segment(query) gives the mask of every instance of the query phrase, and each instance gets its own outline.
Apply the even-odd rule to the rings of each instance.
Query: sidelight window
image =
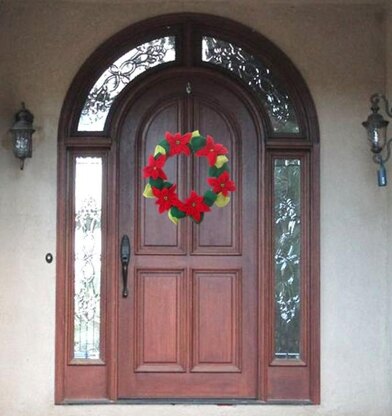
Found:
[[[102,158],[96,157],[76,157],[75,163],[74,218],[74,253],[75,257],[74,266],[74,340],[73,359],[84,359],[88,360],[101,358],[100,350],[101,338],[101,283],[102,227]]]
[[[281,359],[300,359],[300,332],[301,320],[300,316],[301,306],[301,225],[301,159],[274,159],[274,232],[275,236],[274,255],[275,265],[274,269],[275,301],[275,357]]]

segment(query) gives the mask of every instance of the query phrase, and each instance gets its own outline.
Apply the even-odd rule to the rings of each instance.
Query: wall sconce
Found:
[[[20,169],[23,170],[24,166],[24,159],[32,157],[32,136],[35,131],[33,128],[33,123],[34,117],[32,113],[26,108],[24,102],[22,102],[22,109],[16,113],[15,118],[15,122],[10,130],[13,137],[13,151],[15,156],[20,159]]]
[[[373,161],[379,165],[379,168],[377,173],[379,186],[387,186],[387,175],[385,167],[385,163],[390,159],[392,138],[387,141],[387,127],[389,122],[384,119],[382,115],[378,113],[380,100],[385,104],[385,113],[392,118],[392,108],[389,107],[388,101],[384,95],[380,94],[373,94],[370,98],[372,113],[368,116],[367,120],[361,124],[366,128],[371,148],[370,150],[373,154]]]

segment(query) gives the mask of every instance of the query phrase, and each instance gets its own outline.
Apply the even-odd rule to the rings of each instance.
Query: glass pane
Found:
[[[89,94],[82,110],[78,126],[78,131],[102,131],[113,101],[126,85],[139,75],[147,70],[160,64],[170,62],[175,60],[175,36],[170,36],[153,40],[140,45],[130,51],[117,60],[107,68],[94,85]]]
[[[237,45],[218,39],[211,37],[204,36],[202,40],[202,60],[222,67],[233,73],[246,83],[249,87],[253,89],[268,112],[273,129],[276,133],[299,133],[299,128],[295,112],[291,101],[288,95],[268,68],[260,61]]]
[[[300,286],[301,232],[301,170],[300,159],[275,159],[274,164],[274,203],[275,265],[275,358],[287,359],[300,358],[300,309],[301,305]]]
[[[101,313],[100,309],[101,291],[101,246],[102,232],[101,228],[102,194],[102,159],[97,157],[76,157],[75,186],[75,232],[74,287],[74,358],[93,359],[100,359],[100,327]]]

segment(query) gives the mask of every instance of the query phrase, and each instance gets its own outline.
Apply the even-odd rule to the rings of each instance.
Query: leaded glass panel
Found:
[[[144,43],[134,48],[117,60],[107,68],[99,78],[90,91],[82,110],[78,125],[78,131],[102,131],[107,117],[114,100],[125,87],[128,84],[139,75],[151,68],[164,63],[174,61],[176,57],[175,52],[175,36],[168,36]]]
[[[101,289],[101,249],[102,231],[101,227],[102,219],[102,158],[96,157],[77,157],[75,172],[75,200],[74,277],[74,359],[99,359],[100,355]]]
[[[274,255],[275,263],[275,357],[282,359],[295,359],[300,357],[300,317],[301,297],[300,293],[301,255],[301,161],[297,159],[274,159],[274,219],[275,251]]]
[[[256,93],[261,102],[267,110],[274,132],[279,133],[299,133],[299,127],[293,104],[284,88],[280,84],[269,68],[265,66],[262,62],[237,45],[212,37],[204,36],[202,39],[202,60],[222,67],[238,76],[244,82]]]

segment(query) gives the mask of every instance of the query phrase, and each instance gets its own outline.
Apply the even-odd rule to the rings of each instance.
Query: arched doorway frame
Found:
[[[272,355],[273,341],[273,290],[271,278],[261,288],[260,320],[264,323],[260,336],[260,390],[258,398],[259,403],[288,402],[320,403],[319,377],[319,132],[315,107],[309,91],[303,78],[287,56],[266,38],[239,23],[216,16],[196,14],[175,14],[158,17],[134,24],[115,35],[99,47],[87,60],[75,77],[65,99],[59,122],[58,165],[57,288],[56,352],[56,403],[62,403],[66,400],[84,401],[83,397],[93,400],[116,400],[116,367],[115,350],[116,328],[107,323],[112,319],[116,320],[116,300],[103,309],[104,344],[104,361],[91,366],[69,361],[69,349],[72,310],[70,294],[72,290],[70,256],[72,245],[69,236],[71,183],[73,179],[70,158],[72,154],[99,154],[104,156],[108,175],[107,189],[116,187],[116,132],[121,122],[115,115],[119,114],[118,109],[125,105],[127,95],[164,69],[180,70],[184,68],[201,67],[208,68],[233,79],[226,71],[201,61],[201,36],[205,34],[234,42],[262,61],[284,85],[296,111],[299,128],[299,133],[275,133],[268,122],[266,111],[251,91],[246,91],[254,106],[261,115],[260,129],[266,139],[262,142],[261,181],[264,185],[262,200],[265,205],[262,223],[272,209],[272,165],[274,157],[302,157],[306,159],[305,190],[303,197],[306,202],[306,242],[303,247],[307,257],[305,267],[302,292],[304,300],[302,339],[306,358],[297,362],[278,363]],[[77,125],[84,102],[94,82],[109,65],[131,48],[147,40],[167,35],[174,34],[178,40],[176,61],[150,69],[127,86],[114,102],[103,131],[97,132],[78,131]],[[273,255],[271,245],[263,249],[262,257],[267,259],[262,272],[269,277],[273,275]],[[115,204],[108,203],[106,229],[116,231],[116,222],[108,214],[117,212]],[[103,294],[107,298],[116,299],[116,287],[104,284]],[[116,234],[105,249],[114,260],[116,251],[115,242],[119,239]],[[83,390],[82,386],[88,381],[99,380],[101,388]],[[267,223],[260,238],[264,241],[272,238],[272,228]],[[109,261],[105,268],[118,271],[118,266]],[[283,381],[288,378],[292,380],[288,383]],[[243,85],[239,85],[244,90],[248,89]]]

